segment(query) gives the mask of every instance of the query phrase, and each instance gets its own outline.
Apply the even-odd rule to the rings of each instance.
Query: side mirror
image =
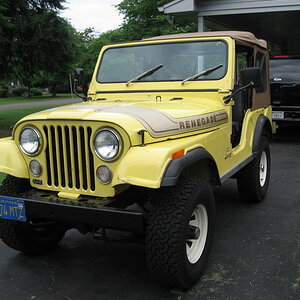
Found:
[[[84,70],[81,68],[76,68],[75,71],[74,78],[74,82],[76,86],[82,86],[84,83]]]
[[[263,87],[264,85],[264,81],[262,71],[259,67],[250,67],[252,68],[247,68],[243,70],[242,69],[240,73],[241,77],[241,82],[243,86],[247,85],[252,82],[254,82],[253,83],[252,87],[258,89]]]
[[[79,87],[81,92],[82,92],[86,95],[85,91],[84,78],[84,72],[82,68],[76,68],[75,70],[73,86],[73,93],[77,96],[81,98],[82,98],[83,101],[87,101],[87,97],[85,96],[83,96],[77,93],[76,89]]]

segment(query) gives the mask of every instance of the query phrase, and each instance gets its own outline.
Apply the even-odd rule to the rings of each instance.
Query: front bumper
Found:
[[[82,224],[89,225],[96,227],[101,227],[121,230],[138,233],[144,233],[144,218],[142,212],[104,206],[100,207],[94,204],[81,202],[71,204],[57,203],[58,202],[64,202],[58,198],[54,199],[52,196],[51,202],[43,200],[42,198],[38,199],[38,197],[22,198],[4,196],[0,195],[1,198],[5,198],[7,200],[19,200],[24,201],[25,205],[26,216],[28,221],[38,219],[56,222],[75,227]]]

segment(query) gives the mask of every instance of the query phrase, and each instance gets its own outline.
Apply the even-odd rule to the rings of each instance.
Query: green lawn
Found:
[[[2,173],[0,173],[0,183],[1,185],[4,178],[5,178],[6,174]]]
[[[23,117],[27,115],[53,107],[54,106],[49,106],[47,107],[38,107],[34,108],[18,109],[10,110],[0,111],[0,130],[2,131],[6,131],[10,129],[15,123]]]
[[[25,96],[13,97],[4,98],[0,98],[0,105],[11,104],[21,103],[32,102],[36,102],[53,100],[66,99],[71,99],[72,97],[72,94],[68,93],[69,94],[57,94],[57,96],[56,97],[52,97],[51,94],[43,94],[43,96],[35,96],[29,97]],[[78,97],[75,95],[73,95],[74,99]]]
[[[19,109],[13,110],[0,111],[0,135],[1,137],[8,136],[12,133],[10,129],[18,120],[27,115],[33,113],[50,108],[53,106],[49,107],[44,107],[32,108],[17,110]],[[0,183],[1,185],[3,179],[5,178],[6,174],[0,173]]]

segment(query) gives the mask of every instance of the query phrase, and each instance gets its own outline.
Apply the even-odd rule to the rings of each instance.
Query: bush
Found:
[[[60,84],[56,86],[56,93],[70,93],[70,86],[67,84]]]
[[[8,88],[4,87],[0,87],[0,98],[4,98],[8,97]]]
[[[26,88],[19,87],[21,88],[15,88],[13,91],[13,95],[16,96],[21,96],[28,91],[27,90]]]
[[[36,96],[42,96],[42,91],[40,89],[36,88],[31,88],[30,91],[31,95]]]

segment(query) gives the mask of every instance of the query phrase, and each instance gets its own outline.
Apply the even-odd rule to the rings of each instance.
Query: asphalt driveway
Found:
[[[299,299],[300,291],[300,126],[283,130],[271,144],[272,162],[272,174],[268,196],[264,202],[259,205],[248,205],[240,202],[234,180],[229,181],[222,187],[214,189],[217,205],[217,219],[215,239],[208,265],[205,273],[195,286],[190,291],[170,290],[152,279],[147,272],[144,255],[144,246],[141,244],[117,242],[109,243],[93,240],[88,236],[83,236],[75,231],[68,232],[62,243],[50,253],[36,257],[29,257],[10,249],[0,242],[0,281],[1,299],[75,299],[145,299],[292,299]],[[114,233],[115,238],[121,233]]]

